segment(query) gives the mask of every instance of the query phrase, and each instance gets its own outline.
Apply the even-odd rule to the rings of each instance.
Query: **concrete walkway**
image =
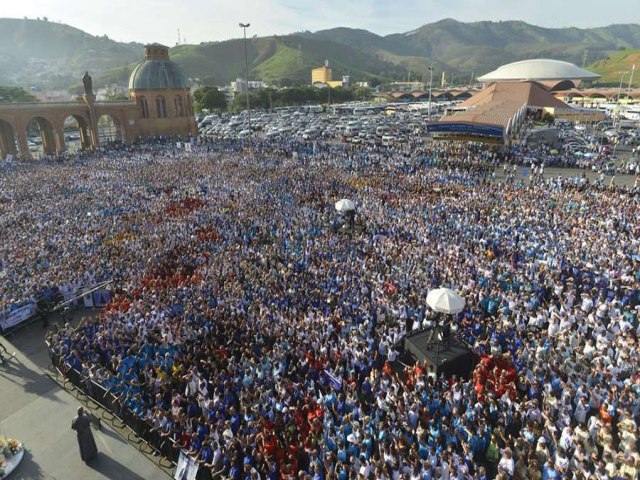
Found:
[[[16,351],[16,356],[0,366],[0,434],[23,441],[26,450],[24,458],[19,467],[14,471],[8,480],[78,480],[111,479],[136,480],[148,479],[169,480],[168,475],[135,447],[122,438],[118,432],[103,422],[103,432],[93,430],[99,453],[98,457],[85,465],[80,458],[75,432],[71,431],[71,422],[80,403],[73,395],[58,385],[48,373],[48,356],[44,342],[44,333],[40,323],[35,323],[19,331],[8,339],[0,338],[10,353]]]

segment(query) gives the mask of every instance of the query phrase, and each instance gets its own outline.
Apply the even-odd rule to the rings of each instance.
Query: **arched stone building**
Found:
[[[19,158],[31,157],[28,132],[39,131],[43,152],[47,155],[56,155],[65,151],[65,122],[72,118],[77,123],[82,148],[90,150],[109,142],[130,143],[138,139],[161,135],[171,135],[184,139],[197,134],[188,79],[179,67],[169,59],[168,47],[157,44],[144,46],[144,59],[132,72],[129,82],[130,101],[98,102],[90,91],[73,102],[45,102],[4,104],[0,105],[0,160],[10,155]]]

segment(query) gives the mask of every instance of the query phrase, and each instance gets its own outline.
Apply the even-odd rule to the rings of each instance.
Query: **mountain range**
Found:
[[[252,78],[280,85],[310,82],[310,69],[328,60],[333,69],[335,78],[349,74],[352,81],[371,80],[380,83],[396,80],[428,81],[430,63],[433,59],[434,82],[439,83],[443,70],[449,83],[464,83],[505,63],[530,58],[552,58],[566,61],[607,73],[606,82],[615,83],[615,68],[624,67],[625,58],[637,58],[624,52],[640,49],[640,24],[627,24],[588,29],[570,28],[545,28],[518,21],[487,21],[464,23],[449,18],[417,28],[409,32],[381,36],[365,30],[342,27],[314,32],[305,31],[283,36],[256,37],[248,40],[248,56]],[[70,26],[45,20],[13,19],[0,19],[0,83],[52,89],[79,88],[81,75],[86,69],[92,73],[96,87],[114,83],[125,85],[131,71],[142,56],[142,44],[117,42],[105,36],[94,36]],[[203,84],[222,85],[244,74],[244,44],[242,38],[225,41],[176,46],[171,49],[171,58],[184,68],[189,78],[198,78]]]

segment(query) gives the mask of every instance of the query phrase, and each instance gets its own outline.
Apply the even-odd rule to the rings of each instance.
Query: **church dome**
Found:
[[[144,46],[144,61],[135,67],[129,79],[129,90],[188,89],[190,86],[188,79],[180,67],[169,59],[168,47],[156,43]]]

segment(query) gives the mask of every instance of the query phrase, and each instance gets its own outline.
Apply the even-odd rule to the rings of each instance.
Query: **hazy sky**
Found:
[[[640,10],[638,0],[609,0],[603,3],[590,0],[296,0],[0,0],[0,17],[48,17],[50,21],[61,21],[96,35],[106,34],[117,41],[161,42],[170,45],[176,44],[178,28],[189,44],[242,36],[237,22],[250,22],[249,35],[285,34],[303,30],[314,30],[343,26],[366,29],[379,34],[405,32],[426,24],[448,17],[463,21],[494,20],[520,20],[546,27],[587,27],[604,26],[615,23],[640,23]]]

